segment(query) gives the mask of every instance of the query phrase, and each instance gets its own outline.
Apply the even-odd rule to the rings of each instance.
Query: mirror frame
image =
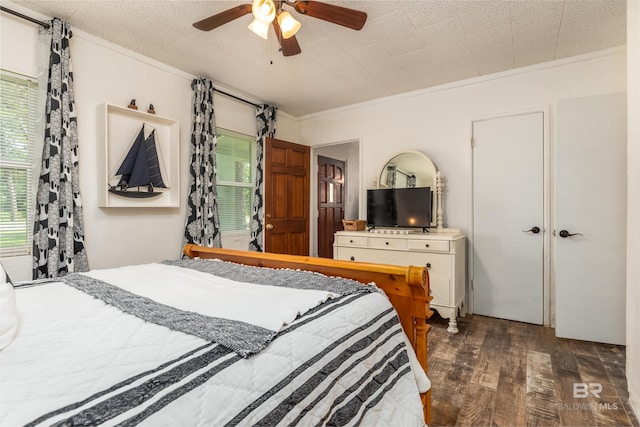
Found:
[[[441,174],[434,162],[425,154],[416,150],[408,150],[397,153],[386,162],[380,171],[377,183],[378,188],[388,188],[386,182],[383,182],[383,177],[386,177],[387,169],[390,164],[398,157],[404,155],[414,155],[420,157],[425,163],[427,168],[433,169],[434,173],[433,180],[430,186],[434,195],[433,199],[431,226],[439,229],[443,229],[443,220],[442,197],[443,183]]]

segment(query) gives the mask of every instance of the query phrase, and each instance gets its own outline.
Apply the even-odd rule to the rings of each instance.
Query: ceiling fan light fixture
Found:
[[[267,41],[268,35],[269,24],[268,22],[266,23],[258,19],[254,19],[251,24],[249,24],[248,28],[253,32]]]
[[[271,23],[275,17],[276,13],[276,8],[273,0],[254,0],[252,4],[252,12],[254,16],[255,20],[261,21],[267,24]]]
[[[277,19],[284,39],[287,39],[295,35],[301,27],[300,22],[295,19],[288,11],[283,11],[278,15]]]
[[[283,56],[287,57],[300,54],[301,49],[296,37],[301,25],[297,20],[283,10],[284,6],[292,8],[301,14],[355,30],[362,29],[367,19],[367,14],[361,11],[333,4],[320,0],[251,0],[250,2],[235,6],[194,23],[195,28],[202,31],[209,31],[249,14],[253,14],[254,18],[248,28],[253,32],[266,40],[270,31],[268,27],[273,26],[273,30]]]

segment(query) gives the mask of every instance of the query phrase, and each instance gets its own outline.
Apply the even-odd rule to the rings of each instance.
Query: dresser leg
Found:
[[[456,317],[454,316],[452,316],[449,321],[449,325],[447,329],[447,332],[450,334],[457,334],[459,331],[457,325]]]

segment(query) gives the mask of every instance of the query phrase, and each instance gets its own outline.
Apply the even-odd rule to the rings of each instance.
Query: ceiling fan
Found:
[[[209,31],[250,13],[254,14],[254,20],[248,27],[255,33],[266,39],[270,24],[272,25],[284,56],[291,56],[301,53],[301,49],[295,36],[301,25],[288,11],[283,10],[283,6],[291,7],[298,13],[356,30],[360,30],[365,24],[367,17],[365,12],[313,0],[254,0],[252,4],[243,4],[232,8],[197,22],[192,25],[201,31]]]

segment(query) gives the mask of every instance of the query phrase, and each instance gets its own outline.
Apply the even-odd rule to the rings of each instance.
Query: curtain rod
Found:
[[[239,101],[252,105],[257,108],[261,106],[260,105],[244,99],[216,88],[214,88],[214,91],[226,96],[230,97]]]
[[[7,8],[3,6],[0,6],[0,10],[7,13],[11,14],[41,26],[47,29],[51,28],[49,24]],[[257,108],[261,106],[260,105],[244,99],[219,89],[214,88],[214,91],[237,100],[248,104],[252,105]]]
[[[2,6],[0,6],[0,10],[7,13],[11,14],[23,19],[39,25],[45,28],[45,29],[49,29],[50,28],[49,24],[38,20],[28,16],[12,10]]]
[[[3,6],[0,6],[0,10],[7,13],[11,14],[26,20],[39,25],[47,29],[51,28],[49,24],[7,8]],[[244,99],[219,89],[214,88],[214,92],[215,91],[224,95],[245,103],[252,105],[257,108],[261,106],[260,105]]]

